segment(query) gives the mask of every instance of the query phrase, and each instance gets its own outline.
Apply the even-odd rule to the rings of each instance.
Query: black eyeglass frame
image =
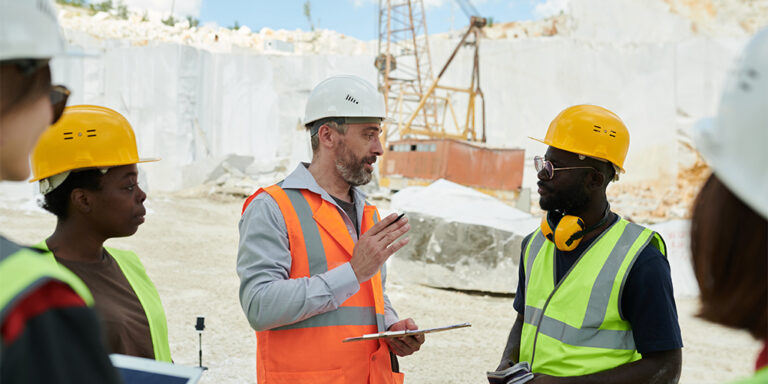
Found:
[[[568,167],[563,167],[557,168],[548,160],[541,156],[534,156],[534,167],[539,175],[543,170],[547,180],[552,180],[554,177],[555,171],[560,170],[587,169],[598,171],[595,167],[590,166]]]

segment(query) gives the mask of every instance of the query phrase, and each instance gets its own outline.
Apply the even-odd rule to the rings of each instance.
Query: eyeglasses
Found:
[[[69,96],[71,92],[65,87],[61,85],[54,85],[51,89],[49,96],[53,109],[53,117],[51,123],[51,125],[55,124],[61,117],[66,106],[67,101]]]
[[[559,170],[585,169],[592,169],[597,170],[593,167],[588,166],[574,167],[569,167],[555,168],[551,162],[547,160],[540,156],[534,156],[534,165],[537,173],[541,174],[543,170],[543,175],[545,179],[549,180],[553,179],[555,170]]]

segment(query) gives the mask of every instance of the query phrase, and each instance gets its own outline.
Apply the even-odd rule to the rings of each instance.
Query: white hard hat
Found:
[[[702,119],[694,128],[694,141],[697,148],[707,161],[719,179],[737,196],[746,204],[764,217],[768,218],[768,173],[766,167],[768,157],[768,28],[757,33],[747,45],[732,71],[728,74],[716,118]]]
[[[0,0],[0,61],[20,59],[46,59],[64,53],[65,45],[58,22],[54,5],[50,0]]]
[[[324,118],[335,117],[377,118],[382,120],[386,118],[385,106],[383,97],[371,83],[359,77],[351,75],[341,75],[328,78],[317,85],[310,95],[306,105],[304,121],[305,126]]]

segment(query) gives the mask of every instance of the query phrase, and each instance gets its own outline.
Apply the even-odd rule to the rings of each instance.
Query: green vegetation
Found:
[[[199,26],[200,20],[191,16],[187,16],[187,20],[190,28],[194,28]]]
[[[128,7],[124,4],[122,0],[119,0],[116,8],[117,10],[117,17],[126,21],[129,17]]]
[[[56,0],[57,3],[60,4],[73,6],[80,7],[84,7],[85,5],[85,0]]]
[[[314,32],[315,30],[314,22],[312,21],[311,10],[311,5],[310,0],[306,0],[306,1],[303,6],[303,13],[307,20],[311,31]]]
[[[162,23],[168,26],[173,27],[176,23],[177,20],[172,16],[174,15],[170,15],[166,18],[161,20]]]
[[[89,4],[89,8],[90,8],[92,12],[96,13],[97,12],[110,12],[113,8],[113,2],[110,0],[106,0],[99,3],[93,3]]]
[[[101,12],[108,13],[120,19],[127,20],[130,16],[130,12],[124,0],[106,0],[100,1],[90,0],[55,0],[57,4],[82,8],[89,11],[91,15]],[[173,27],[178,22],[184,19],[178,19],[171,15],[161,20],[163,24]],[[186,19],[190,28],[195,28],[200,26],[200,20],[192,16],[187,16]],[[148,11],[145,9],[141,15],[141,22],[149,22],[150,20]],[[236,30],[240,28],[240,23],[236,20],[230,29]],[[28,0],[19,0],[23,2]]]

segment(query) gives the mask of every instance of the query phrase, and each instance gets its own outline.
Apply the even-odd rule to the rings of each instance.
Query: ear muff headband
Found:
[[[579,244],[584,235],[605,224],[610,217],[610,205],[606,209],[602,219],[597,223],[589,228],[585,228],[585,223],[581,218],[570,215],[564,215],[555,223],[556,216],[554,211],[549,211],[542,220],[541,227],[542,233],[547,239],[555,244],[558,250],[565,251],[570,251],[576,248]]]
[[[588,231],[584,229],[585,224],[581,218],[576,217],[577,224],[581,229],[575,232],[565,241],[565,245],[570,247],[573,242],[577,241],[576,246],[580,240]],[[574,217],[576,216],[572,216],[570,217]]]

